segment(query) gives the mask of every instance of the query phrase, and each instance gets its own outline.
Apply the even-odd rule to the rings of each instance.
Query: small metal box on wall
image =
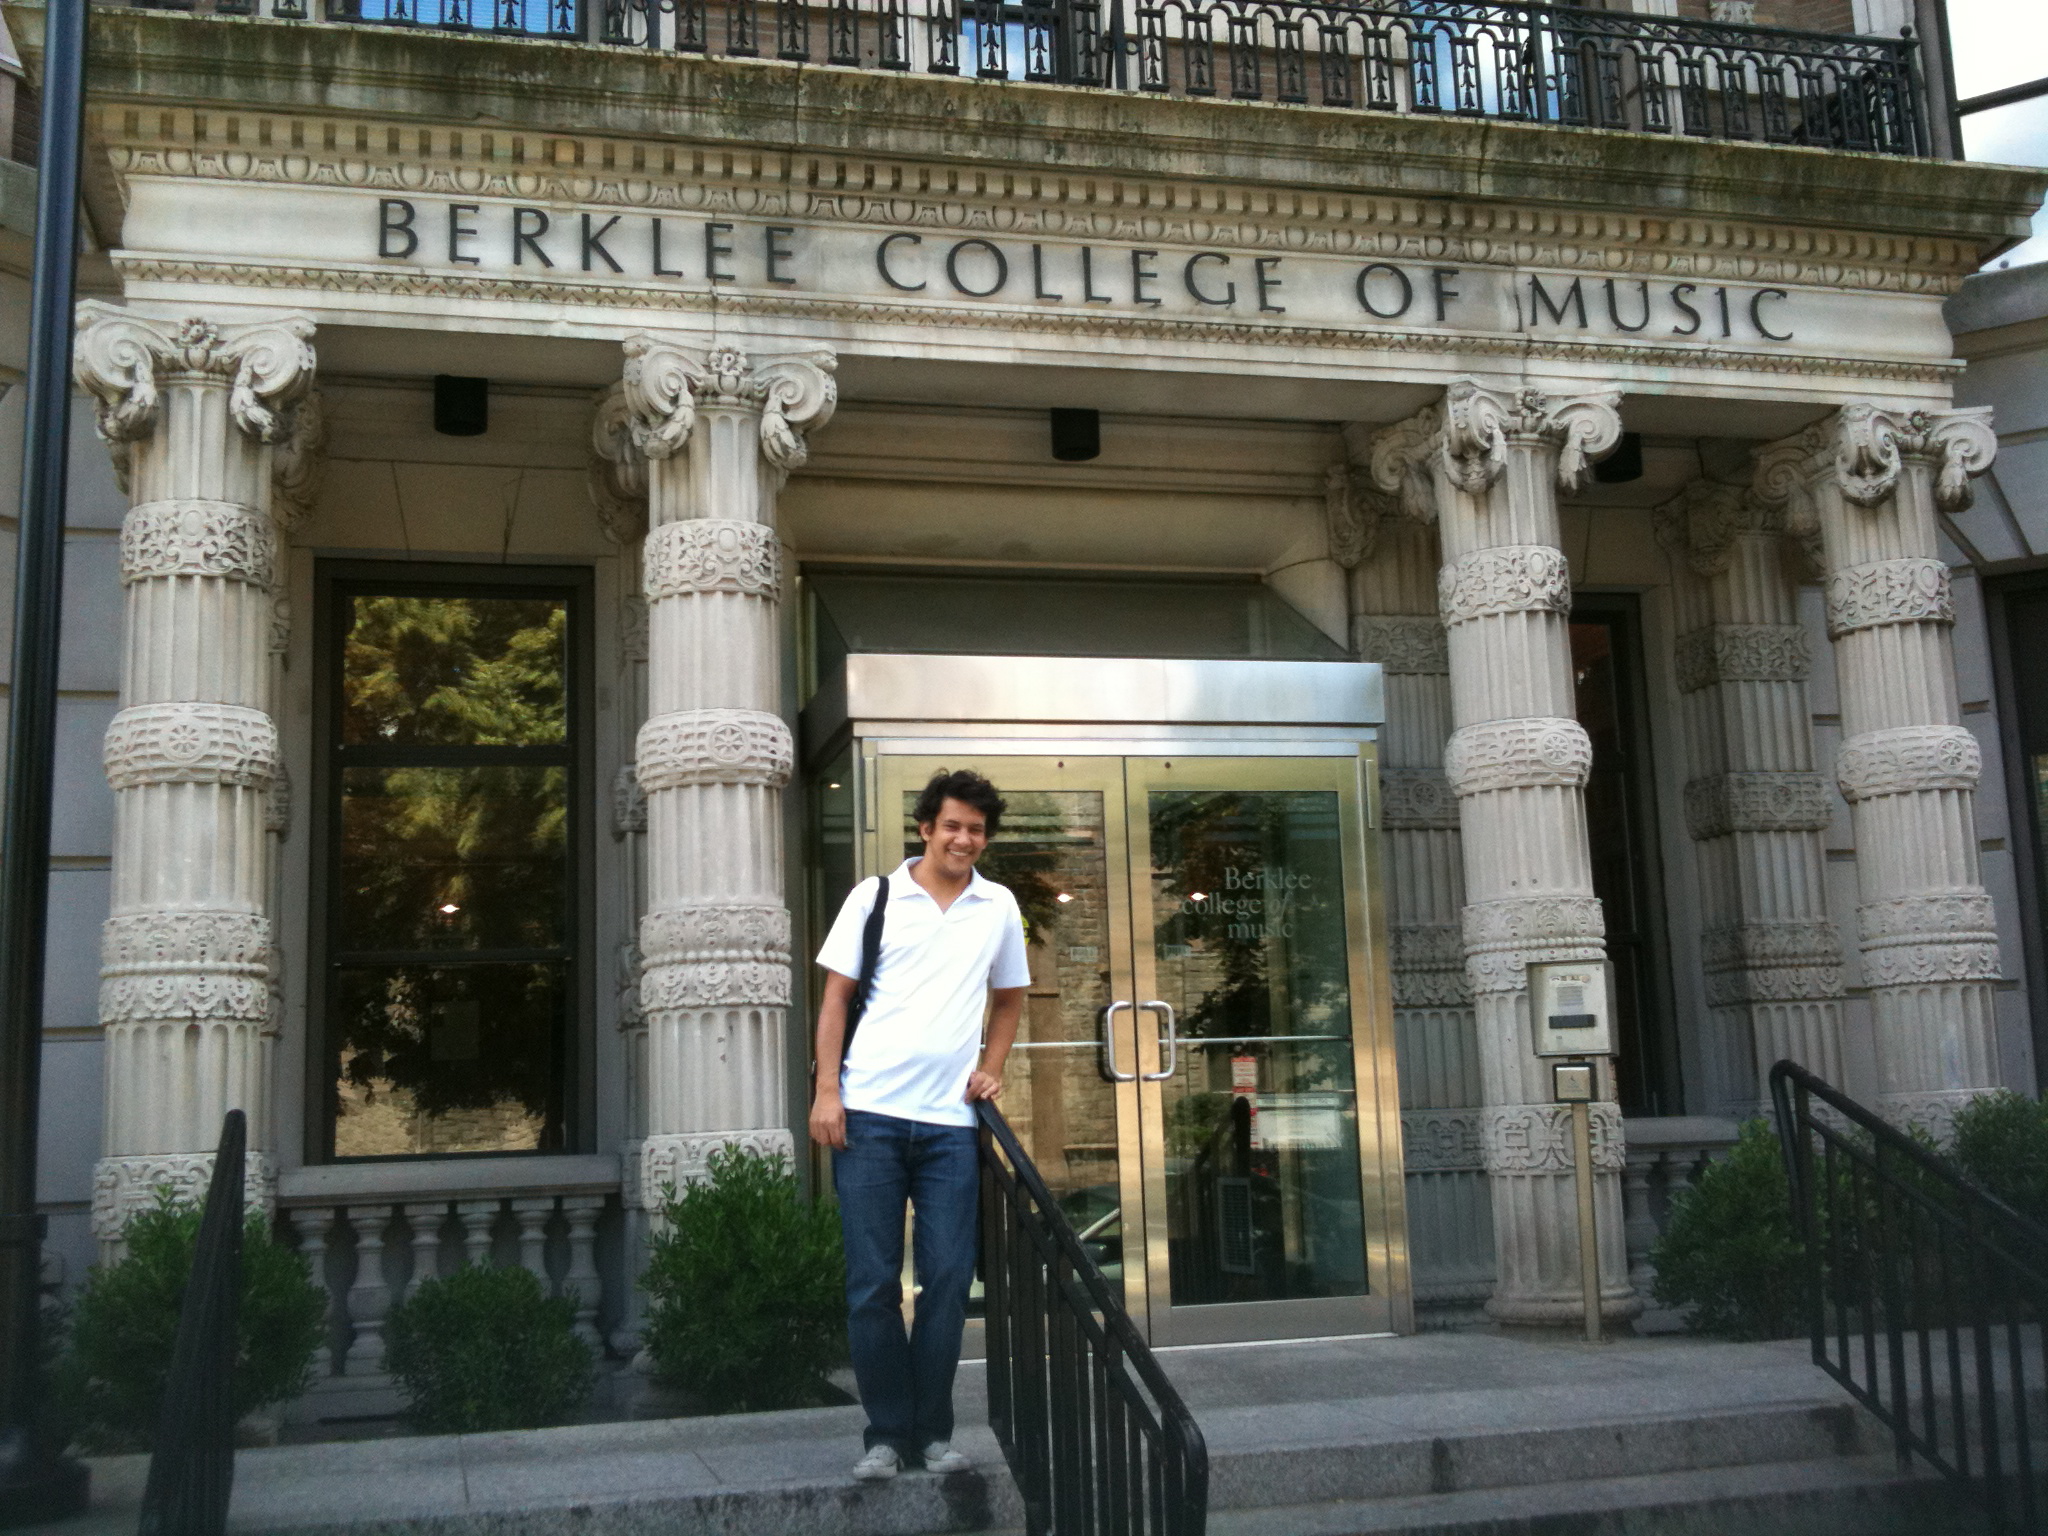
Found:
[[[1527,966],[1534,1051],[1537,1056],[1598,1057],[1613,1054],[1611,1018],[1611,969],[1607,961],[1538,962]]]

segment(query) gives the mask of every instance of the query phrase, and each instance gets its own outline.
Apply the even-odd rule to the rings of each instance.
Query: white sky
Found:
[[[1948,0],[1950,33],[1959,95],[1966,98],[2048,76],[2048,0]],[[1966,151],[1969,159],[2048,167],[2048,96],[1963,119]],[[1992,263],[1993,267],[2048,261],[2048,209],[2035,217],[2034,237]]]

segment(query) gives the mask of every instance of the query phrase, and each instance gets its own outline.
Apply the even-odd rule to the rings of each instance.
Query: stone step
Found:
[[[1208,1536],[1978,1536],[1989,1529],[1958,1492],[1931,1474],[1901,1473],[1889,1454],[1675,1471],[1577,1481],[1557,1481],[1433,1494],[1218,1511],[1209,1520]]]

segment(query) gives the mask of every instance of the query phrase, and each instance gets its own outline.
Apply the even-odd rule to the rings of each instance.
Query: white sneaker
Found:
[[[932,1473],[945,1474],[968,1470],[972,1465],[970,1458],[955,1449],[947,1441],[936,1441],[924,1447],[922,1454],[925,1470]]]
[[[902,1468],[902,1460],[895,1448],[885,1443],[881,1443],[869,1448],[852,1469],[852,1476],[858,1481],[881,1481],[894,1478]]]

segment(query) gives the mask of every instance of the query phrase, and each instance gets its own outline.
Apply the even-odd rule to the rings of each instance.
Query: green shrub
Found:
[[[828,1204],[804,1202],[787,1161],[727,1147],[711,1155],[707,1180],[664,1192],[663,1223],[642,1282],[651,1303],[645,1339],[660,1379],[700,1395],[714,1411],[767,1409],[811,1405],[831,1396],[825,1375],[845,1359],[844,1263],[837,1213]]]
[[[1673,1199],[1665,1230],[1652,1249],[1656,1299],[1664,1306],[1689,1309],[1694,1331],[1739,1339],[1767,1339],[1791,1336],[1804,1331],[1802,1247],[1793,1233],[1788,1189],[1776,1133],[1766,1121],[1758,1118],[1742,1125],[1739,1141],[1728,1157],[1713,1163]]]
[[[548,1297],[531,1271],[476,1264],[447,1277],[425,1280],[386,1319],[387,1365],[408,1399],[408,1420],[427,1433],[545,1427],[572,1419],[592,1395],[595,1373],[591,1350],[573,1331],[575,1300]]]
[[[2048,1105],[2009,1090],[1975,1098],[1955,1116],[1950,1155],[1966,1176],[2022,1214],[2048,1225]]]
[[[154,1207],[136,1213],[123,1227],[124,1259],[91,1270],[71,1309],[68,1345],[57,1367],[57,1392],[66,1422],[86,1449],[100,1451],[146,1448],[153,1438],[167,1381],[183,1297],[192,1266],[202,1211],[160,1187]],[[233,1400],[237,1416],[299,1396],[310,1385],[313,1356],[322,1341],[326,1303],[299,1254],[273,1241],[264,1217],[250,1214],[243,1235],[242,1276]]]

